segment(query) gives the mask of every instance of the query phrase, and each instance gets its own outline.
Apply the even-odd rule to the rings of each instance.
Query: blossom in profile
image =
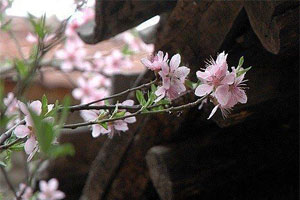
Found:
[[[58,200],[63,199],[65,198],[65,194],[62,191],[58,190],[58,188],[59,184],[57,179],[53,178],[48,181],[49,182],[43,181],[45,180],[40,181],[39,185],[40,191],[38,194],[38,198],[41,200]]]
[[[93,124],[92,127],[92,135],[93,137],[97,137],[101,135],[106,135],[106,134],[111,138],[117,133],[121,132],[125,132],[129,130],[128,125],[128,123],[135,123],[137,118],[133,117],[129,117],[122,120],[117,120],[109,122],[108,123],[107,128],[105,128],[99,124]],[[81,115],[85,121],[95,121],[98,119],[99,115],[99,111],[95,110],[83,110],[82,112],[81,110]],[[135,101],[131,100],[127,100],[122,103],[118,105],[129,106],[133,106]],[[127,116],[131,114],[130,112],[125,112],[125,116]]]
[[[16,194],[21,197],[21,200],[30,200],[32,197],[33,196],[33,192],[32,188],[23,183],[22,182],[19,186],[19,190]]]
[[[185,90],[186,92],[186,88],[184,84],[186,78],[190,71],[190,69],[184,66],[179,67],[179,66],[181,62],[181,58],[179,54],[177,54],[172,57],[170,63],[169,61],[169,65],[164,65],[162,66],[162,70],[157,73],[161,76],[162,80],[162,85],[161,87],[160,85],[155,93],[155,95],[159,97],[156,100],[156,102],[161,100],[162,98],[166,97],[171,100],[178,98]]]
[[[19,100],[18,103],[19,108],[25,116],[25,125],[18,125],[14,131],[14,135],[15,134],[17,138],[27,138],[27,139],[24,146],[25,152],[28,154],[32,154],[37,147],[38,142],[37,141],[36,135],[34,131],[34,124],[30,114],[30,110],[36,114],[37,115],[41,115],[42,109],[42,104],[39,100],[31,102],[28,106]],[[48,106],[48,112],[52,110],[53,108],[53,104],[49,105]],[[49,117],[44,119],[50,122],[53,121],[53,117]]]
[[[158,52],[154,57],[153,55],[149,58],[148,59],[146,58],[141,59],[142,64],[148,68],[149,70],[156,71],[160,71],[164,65],[166,68],[168,65],[167,61],[168,59],[168,53],[164,54],[162,51],[158,51]]]

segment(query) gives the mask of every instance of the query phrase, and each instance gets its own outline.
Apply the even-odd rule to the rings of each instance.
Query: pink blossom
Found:
[[[33,194],[33,190],[31,189],[32,188],[23,183],[22,182],[19,186],[19,190],[16,194],[21,197],[21,200],[30,200],[32,198]]]
[[[164,53],[161,51],[160,51],[154,56],[152,56],[148,59],[145,58],[141,59],[141,62],[149,69],[153,71],[157,71],[161,70],[163,66],[168,66],[167,62],[168,58],[168,54],[167,52],[164,57]]]
[[[63,60],[61,67],[62,70],[68,72],[72,70],[73,70],[74,67],[81,68],[86,68],[84,67],[88,65],[88,63],[84,61],[86,54],[86,50],[83,48],[77,46],[79,45],[75,43],[70,40],[69,39],[66,44],[64,49],[61,49],[56,52],[56,57]]]
[[[27,137],[27,139],[24,146],[25,152],[28,154],[32,154],[37,147],[38,142],[37,141],[35,133],[34,134],[33,122],[32,118],[31,118],[29,110],[32,110],[35,114],[40,115],[42,111],[42,104],[41,102],[37,100],[38,101],[34,101],[28,105],[28,108],[23,102],[19,101],[18,100],[18,104],[20,109],[25,116],[25,120],[26,124],[17,126],[14,132],[17,138],[23,138]],[[48,112],[53,109],[53,104],[49,105],[48,106]],[[45,120],[51,121],[53,120],[52,116],[44,119]]]
[[[92,125],[92,135],[93,137],[97,137],[100,135],[108,134],[109,137],[112,138],[116,132],[121,132],[119,131],[125,132],[129,129],[128,127],[128,123],[134,123],[136,122],[136,118],[134,117],[129,117],[122,120],[118,120],[110,122],[108,122],[108,128],[106,129],[102,126],[100,124],[96,124]],[[98,119],[99,113],[98,111],[94,110],[83,110],[85,111],[81,111],[81,115],[84,119],[86,121],[95,121]],[[132,106],[134,105],[134,101],[130,100],[126,100],[121,104],[120,105],[128,106]],[[130,115],[131,114],[130,112],[126,112],[125,115],[126,116]]]
[[[95,17],[95,10],[92,8],[85,8],[81,10],[82,14],[83,23],[87,23],[89,21],[94,19]]]
[[[122,68],[129,68],[132,66],[132,62],[126,57],[124,56],[120,50],[113,50],[110,55],[106,56],[105,59],[105,65],[104,72],[107,74],[111,74],[120,72]]]
[[[227,57],[227,53],[226,55],[225,52],[221,52],[223,53],[219,54],[216,61],[213,60],[209,61],[208,65],[204,72],[200,71],[197,71],[196,76],[197,74],[198,79],[202,81],[202,83],[196,88],[195,93],[198,96],[202,96],[206,95],[210,93],[219,86],[221,85],[232,84],[234,80],[234,74],[229,72],[228,70],[228,66],[226,61]]]
[[[160,101],[160,100],[166,96],[167,97],[171,100],[175,99],[180,96],[180,94],[186,90],[184,83],[186,78],[190,71],[190,69],[184,66],[180,67],[179,67],[181,60],[181,58],[179,54],[177,54],[172,57],[170,62],[169,65],[164,65],[163,64],[162,69],[159,73],[160,77],[161,76],[163,83],[161,87],[160,85],[155,93],[157,97],[156,102]]]
[[[65,194],[62,191],[58,190],[58,183],[57,179],[53,178],[49,180],[48,183],[45,181],[44,180],[40,181],[39,185],[40,189],[41,192],[38,194],[38,198],[41,200],[59,200],[65,198]]]
[[[140,38],[135,36],[131,33],[128,31],[125,32],[119,35],[119,39],[120,37],[128,46],[131,51],[137,52],[141,51],[145,51],[149,53],[152,53],[154,49],[154,45],[152,44],[148,44],[148,45],[143,42]]]
[[[31,43],[37,43],[38,41],[38,37],[35,35],[31,33],[28,33],[26,37],[26,40]],[[55,36],[54,34],[49,34],[51,35],[46,35],[43,42],[46,43],[47,43],[52,40]]]
[[[81,103],[88,103],[105,97],[109,94],[107,90],[105,88],[109,87],[111,85],[111,81],[105,77],[99,74],[97,75],[93,75],[89,73],[84,73],[82,77],[78,78],[77,83],[79,87],[74,89],[72,93],[73,97],[76,99],[81,100]],[[104,101],[100,101],[102,102],[97,103],[97,105],[102,105]]]

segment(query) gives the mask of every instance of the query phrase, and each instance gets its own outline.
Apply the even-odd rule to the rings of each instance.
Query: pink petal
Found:
[[[58,189],[58,183],[57,179],[53,178],[49,180],[48,183],[48,189],[54,191]]]
[[[80,88],[75,88],[72,92],[73,97],[76,99],[80,100],[82,98],[83,94],[83,90]]]
[[[227,85],[222,85],[218,87],[215,92],[215,95],[218,101],[221,105],[226,105],[229,99],[230,97],[231,99],[231,93],[229,91],[229,86]]]
[[[114,122],[114,128],[117,130],[125,132],[126,131],[129,129],[127,123],[122,120],[118,120]]]
[[[238,102],[243,103],[243,104],[247,103],[247,96],[244,90],[243,90],[239,88],[238,88],[234,90],[234,94]]]
[[[165,97],[165,95],[166,91],[164,87],[160,86],[160,88],[159,86],[155,93],[155,94],[158,98],[154,101],[157,102],[158,102]]]
[[[136,121],[136,117],[127,117],[129,118],[125,118],[124,121],[127,123],[135,123]],[[126,112],[125,115],[126,116],[130,115],[132,113]]]
[[[28,115],[30,114],[26,105],[27,104],[22,103],[24,102],[18,101],[18,105],[20,109],[23,113],[23,114]]]
[[[152,64],[148,59],[144,58],[142,59],[141,60],[142,64],[148,68],[151,69],[152,68]]]
[[[122,105],[127,106],[133,106],[134,105],[134,101],[132,100],[126,100],[122,102]]]
[[[41,191],[47,191],[48,190],[48,186],[46,182],[46,181],[43,180],[39,182],[39,187]]]
[[[73,63],[69,61],[66,61],[62,63],[61,68],[62,70],[66,72],[71,72],[69,71],[73,70]]]
[[[210,79],[211,75],[208,71],[202,72],[203,71],[198,71],[197,70],[196,75],[198,78],[198,79],[202,80],[201,79],[209,81],[211,81],[211,77]]]
[[[54,193],[53,191],[52,198],[56,200],[57,200],[65,198],[65,194],[63,192],[59,191],[55,191]]]
[[[181,60],[181,58],[179,54],[174,55],[171,59],[170,63],[170,67],[172,71],[177,69],[179,67]]]
[[[92,135],[94,138],[98,137],[101,133],[101,126],[100,128],[101,125],[96,124],[92,126]]]
[[[180,67],[176,70],[175,74],[177,78],[178,77],[181,81],[184,81],[186,77],[190,72],[190,69],[186,67],[182,66],[184,67]]]
[[[18,125],[14,131],[15,135],[19,138],[23,138],[27,136],[28,136],[31,131],[30,130],[27,126],[23,125],[19,125],[19,127]]]
[[[24,148],[26,153],[29,154],[31,154],[36,146],[37,142],[34,137],[30,137],[25,143],[25,144]]]
[[[42,111],[42,103],[40,101],[36,100],[37,101],[32,101],[34,102],[30,103],[29,108],[33,111],[38,115],[40,115]]]
[[[231,73],[227,74],[221,82],[221,84],[233,84],[234,83],[235,75],[234,73]]]
[[[98,118],[98,114],[95,112],[91,110],[82,110],[80,113],[82,118],[86,121],[93,121],[97,119]]]
[[[195,93],[196,96],[200,96],[200,97],[210,93],[211,91],[212,93],[213,87],[213,86],[206,84],[202,84],[200,85],[196,88]]]

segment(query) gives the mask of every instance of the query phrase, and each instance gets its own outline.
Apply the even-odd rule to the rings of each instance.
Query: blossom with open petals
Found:
[[[52,178],[47,182],[43,180],[39,182],[40,193],[38,194],[38,198],[41,200],[59,200],[65,198],[65,194],[62,191],[58,190],[58,186],[59,184],[57,180],[58,179]]]
[[[141,59],[142,64],[146,66],[149,69],[153,71],[157,71],[161,70],[163,66],[168,66],[167,62],[168,58],[168,54],[167,52],[164,57],[164,53],[161,51],[160,51],[154,56],[152,55],[149,59],[145,58]]]
[[[105,65],[104,72],[107,74],[112,74],[116,73],[121,72],[122,69],[127,68],[127,69],[131,67],[132,67],[132,62],[128,57],[124,56],[120,50],[113,50],[109,55],[105,57]]]
[[[182,92],[186,91],[186,88],[184,84],[186,78],[190,71],[190,69],[184,66],[179,67],[181,60],[181,58],[179,54],[177,54],[172,57],[170,62],[169,65],[163,65],[161,71],[159,71],[159,75],[161,76],[163,83],[161,87],[160,85],[155,93],[155,95],[159,97],[156,99],[156,103],[157,102],[166,96],[167,98],[171,100],[175,99],[180,96]]]
[[[203,73],[203,71],[197,71],[196,75],[197,75],[198,79],[201,80],[202,83],[196,88],[195,93],[198,96],[204,96],[210,93],[218,87],[218,86],[232,84],[234,81],[234,73],[230,73],[228,70],[228,67],[226,59],[227,59],[227,54],[224,53],[226,52],[221,52],[223,53],[220,53],[215,61],[212,59],[208,64],[208,65]]]

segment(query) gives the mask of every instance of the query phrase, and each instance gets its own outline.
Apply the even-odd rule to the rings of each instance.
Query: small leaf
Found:
[[[197,86],[198,84],[193,82],[189,80],[185,80],[185,84],[191,89],[194,90]]]
[[[125,115],[126,111],[120,111],[122,112],[118,112],[114,115],[114,119],[115,118],[123,117]]]
[[[138,101],[140,104],[140,105],[144,106],[146,103],[146,101],[143,94],[140,90],[137,90],[136,93],[136,97]]]
[[[55,158],[69,155],[72,156],[75,154],[75,150],[72,144],[68,143],[60,145],[52,145],[50,150],[49,153],[51,157]]]
[[[237,72],[237,77],[238,77],[249,71],[252,67],[251,65],[250,67],[249,67],[245,69],[243,69]]]
[[[99,123],[101,126],[107,130],[108,130],[108,123],[106,122],[102,123]]]

